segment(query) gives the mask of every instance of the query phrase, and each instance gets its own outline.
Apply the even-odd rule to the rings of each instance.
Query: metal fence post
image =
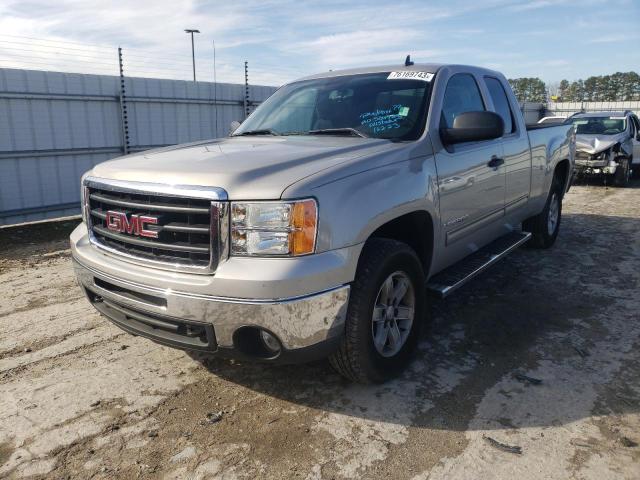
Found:
[[[120,89],[119,102],[121,114],[121,125],[123,141],[123,145],[122,150],[125,155],[129,154],[130,143],[127,108],[126,100],[125,81],[123,70],[123,65],[122,48],[118,47],[119,72],[120,76]]]
[[[244,104],[245,120],[249,115],[249,93],[248,72],[248,62],[246,61],[244,62],[245,82],[245,87]]]

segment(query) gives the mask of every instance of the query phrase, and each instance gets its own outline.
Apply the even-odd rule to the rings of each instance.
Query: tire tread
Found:
[[[410,246],[396,240],[381,238],[372,238],[366,243],[359,262],[356,277],[352,285],[343,340],[338,348],[329,358],[330,365],[339,373],[351,381],[358,383],[370,383],[382,381],[386,378],[371,378],[371,372],[365,368],[366,360],[361,358],[361,352],[358,346],[360,342],[357,316],[363,312],[367,311],[369,281],[375,273],[377,267],[383,263],[386,258],[393,254],[403,251],[413,256],[419,265],[418,257]],[[413,321],[422,321],[418,317]]]
[[[523,230],[533,233],[531,239],[527,242],[526,246],[530,248],[545,249],[551,247],[555,241],[560,226],[562,213],[562,184],[557,174],[553,178],[549,193],[544,208],[542,212],[528,219],[523,222]],[[547,225],[547,216],[552,195],[555,191],[560,197],[560,207],[558,223],[556,230],[555,236],[548,236]]]

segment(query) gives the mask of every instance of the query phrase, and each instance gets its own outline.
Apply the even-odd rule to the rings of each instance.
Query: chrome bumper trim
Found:
[[[245,326],[257,326],[266,328],[277,335],[286,349],[296,349],[310,346],[342,334],[348,305],[350,285],[343,285],[324,291],[299,297],[276,299],[248,299],[219,297],[175,291],[142,285],[108,275],[82,264],[74,258],[73,263],[77,279],[81,286],[111,301],[136,309],[180,319],[207,322],[213,325],[218,345],[222,347],[233,347],[233,334],[239,328]],[[152,296],[164,300],[161,304],[155,304],[104,288],[96,285],[95,278],[135,293]]]

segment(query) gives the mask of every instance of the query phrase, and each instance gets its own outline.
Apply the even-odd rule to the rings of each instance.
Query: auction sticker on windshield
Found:
[[[410,79],[421,80],[429,82],[433,79],[434,75],[433,73],[418,71],[400,71],[396,72],[391,72],[387,78],[388,80],[399,79]]]

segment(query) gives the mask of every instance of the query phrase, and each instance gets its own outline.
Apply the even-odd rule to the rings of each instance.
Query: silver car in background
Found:
[[[632,173],[640,174],[640,123],[637,116],[630,111],[623,112],[595,112],[575,114],[567,119],[566,123],[574,125],[576,132],[576,175],[583,176],[604,175],[613,179],[613,185],[621,187],[627,186],[631,177]]]

